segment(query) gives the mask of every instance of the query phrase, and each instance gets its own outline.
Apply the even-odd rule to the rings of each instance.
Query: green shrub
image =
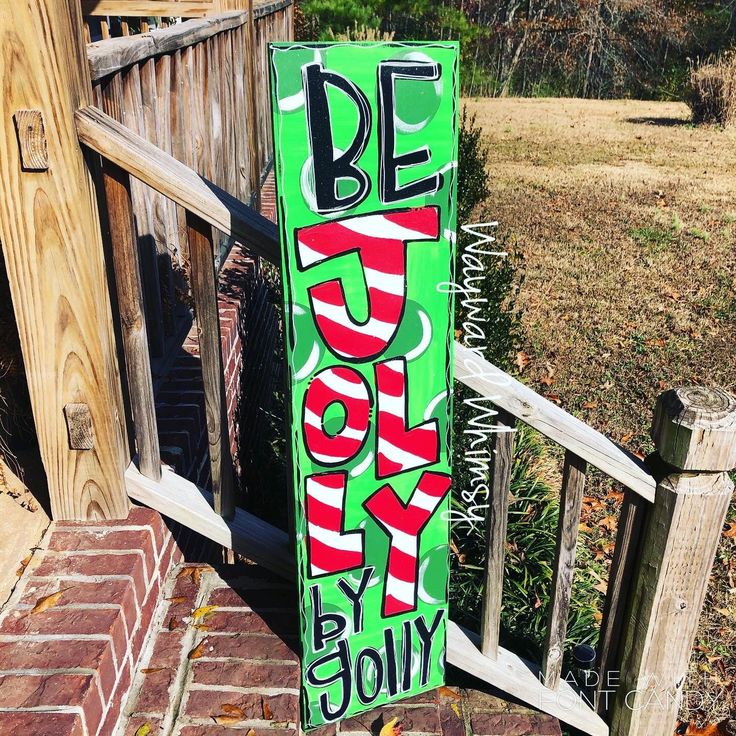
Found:
[[[540,435],[520,423],[515,436],[506,549],[501,643],[524,655],[538,660],[544,640],[554,557],[559,503],[545,479],[551,463]],[[520,280],[520,258],[513,242],[505,238],[479,246],[475,234],[459,230],[455,278],[461,291],[456,292],[455,328],[457,338],[469,347],[478,349],[486,359],[508,372],[520,340],[520,316],[514,304]],[[486,472],[491,470],[491,435],[481,442],[478,430],[493,423],[491,404],[457,381],[454,388],[453,451],[453,554],[451,558],[450,605],[452,618],[472,629],[479,630],[487,545],[484,520],[469,523],[459,519],[472,517],[472,489],[480,490],[481,460],[487,458]],[[490,189],[485,164],[488,151],[476,122],[463,112],[460,125],[458,193],[459,226],[472,220],[483,221]],[[575,576],[568,635],[571,641],[595,643],[598,594],[594,587],[604,570],[581,544],[577,562],[597,574]],[[472,248],[489,252],[481,257],[484,278],[468,282],[465,278],[478,275],[477,268],[471,274],[463,257]],[[488,501],[478,492],[477,503],[482,506]],[[475,515],[484,518],[486,509],[479,508]],[[492,234],[495,228],[475,228]],[[462,291],[465,286],[476,288],[477,292]],[[469,455],[473,451],[485,451],[485,455]]]
[[[487,145],[482,139],[482,129],[477,125],[475,116],[469,116],[466,107],[462,109],[459,127],[458,158],[458,176],[457,213],[458,231],[463,224],[467,224],[475,208],[489,196],[490,190],[486,168],[489,150]],[[459,241],[466,240],[469,236],[460,232]],[[462,248],[462,242],[458,242],[458,253]]]

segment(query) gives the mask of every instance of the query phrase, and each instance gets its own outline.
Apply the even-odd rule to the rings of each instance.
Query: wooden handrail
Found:
[[[211,16],[220,11],[221,6],[218,0],[82,0],[81,4],[83,15],[88,16],[161,17],[184,17],[193,18]],[[267,0],[254,3],[253,13],[256,19],[276,12],[292,4],[293,0]]]
[[[160,17],[196,17],[210,15],[219,10],[219,4],[212,0],[82,0],[81,5],[83,15],[88,16]]]
[[[199,43],[219,33],[242,26],[248,21],[247,11],[235,11],[205,18],[189,20],[163,29],[156,29],[146,33],[133,36],[105,39],[87,45],[87,53],[92,81],[95,81],[141,61],[161,54],[168,53]]]
[[[274,224],[169,155],[95,108],[87,107],[76,112],[77,128],[81,142],[125,169],[131,174],[200,217],[226,234],[242,240],[253,251],[276,265],[280,263],[277,229]],[[640,460],[583,422],[538,394],[469,349],[456,342],[454,353],[455,377],[503,409],[649,501],[653,501],[656,485],[652,475]]]
[[[94,107],[85,107],[76,112],[77,131],[81,142],[105,158],[114,162],[130,174],[164,195],[224,233],[242,241],[250,250],[274,263],[279,263],[278,232],[276,225],[165,152]]]
[[[456,342],[454,354],[455,377],[503,409],[649,501],[654,501],[656,483],[650,472],[640,460],[591,427],[535,392],[471,350]]]
[[[277,12],[293,4],[293,0],[267,0],[264,2],[256,2],[253,6],[253,15],[256,20]]]

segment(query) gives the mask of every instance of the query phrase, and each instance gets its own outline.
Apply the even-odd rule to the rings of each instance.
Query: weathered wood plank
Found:
[[[187,47],[179,51],[174,52],[174,82],[176,83],[175,96],[172,100],[174,107],[172,111],[172,120],[176,123],[172,132],[172,153],[177,160],[186,165],[193,170],[195,166],[195,147],[193,127],[194,103],[194,68],[195,60],[193,47]],[[188,275],[190,268],[190,261],[186,222],[186,210],[182,207],[177,207],[177,220],[180,243],[182,250],[185,270]]]
[[[123,345],[140,470],[146,477],[156,481],[161,478],[161,465],[151,370],[148,349],[147,331],[143,303],[137,243],[130,190],[130,177],[120,167],[103,159],[102,167],[104,188],[109,220],[110,245],[112,254]]]
[[[162,325],[164,335],[171,335],[174,329],[173,320],[174,289],[173,282],[173,275],[167,242],[166,225],[168,200],[157,191],[149,189],[146,193],[149,217],[150,234],[154,241],[157,265],[159,298],[161,303]],[[163,123],[166,114],[158,107],[159,90],[156,75],[156,60],[152,58],[140,64],[141,92],[143,107],[143,125],[144,137],[150,142],[166,151],[165,143],[160,137],[161,133],[166,138]],[[166,103],[165,109],[169,109]]]
[[[201,218],[191,213],[187,213],[188,232],[191,261],[191,278],[202,368],[205,399],[205,410],[211,467],[212,487],[215,511],[225,518],[231,518],[235,508],[233,467],[230,449],[220,331],[217,285],[211,236],[212,228]]]
[[[224,112],[221,99],[222,86],[221,81],[222,70],[220,52],[219,35],[196,47],[202,52],[200,87],[203,96],[205,157],[205,164],[200,173],[219,187],[227,191],[224,173],[225,169],[223,143]],[[212,235],[213,252],[216,258],[221,250],[224,240],[222,232],[215,230]]]
[[[246,97],[248,105],[247,112],[247,121],[249,134],[247,139],[250,168],[249,179],[250,183],[251,203],[256,210],[260,210],[261,143],[258,133],[259,110],[256,73],[256,59],[258,51],[252,0],[249,0],[249,20],[246,26],[247,40],[247,51],[245,55],[245,78]]]
[[[154,357],[161,357],[164,352],[164,343],[163,316],[158,268],[158,258],[154,235],[153,216],[149,192],[140,180],[131,182],[131,192],[136,220],[147,322],[150,351]],[[134,64],[122,78],[123,95],[121,103],[122,109],[122,121],[127,128],[145,138],[145,125],[140,68]]]
[[[124,518],[129,507],[122,475],[130,459],[122,418],[122,399],[98,212],[90,172],[77,140],[74,117],[77,107],[91,103],[92,88],[85,64],[81,17],[77,4],[40,0],[30,3],[4,3],[0,5],[0,76],[3,92],[0,101],[0,233],[24,361],[40,451],[47,477],[52,512],[55,519]],[[44,120],[49,170],[41,172],[23,172],[13,117],[18,110],[39,110]],[[76,403],[88,405],[95,436],[94,450],[70,450],[63,406]]]
[[[81,142],[122,167],[131,174],[169,197],[186,209],[200,216],[213,226],[238,239],[251,250],[277,264],[280,259],[277,228],[274,224],[170,156],[95,108],[86,107],[76,112],[77,128]]]
[[[155,62],[156,91],[157,99],[157,135],[158,147],[171,155],[173,148],[173,135],[179,133],[180,127],[179,113],[173,99],[174,92],[172,88],[173,62],[173,54],[166,54],[157,58]],[[160,235],[165,243],[172,264],[181,265],[181,250],[177,218],[176,207],[172,201],[161,196],[163,203],[163,230]]]
[[[642,461],[586,424],[536,393],[471,350],[455,342],[455,377],[482,395],[489,397],[494,403],[619,482],[650,501],[654,500],[655,481]]]
[[[222,156],[224,171],[224,178],[220,186],[237,197],[236,158],[234,127],[235,118],[234,101],[234,72],[232,39],[233,31],[220,34],[214,39],[219,45],[220,70],[219,79],[221,84],[220,95],[223,128],[222,133]]]
[[[247,36],[246,25],[233,31],[232,39],[233,53],[233,94],[235,157],[234,163],[236,179],[236,187],[233,193],[243,202],[247,202],[251,192],[250,187],[249,172],[250,163],[248,157],[248,105],[245,82],[246,66],[245,56]]]
[[[607,591],[597,651],[598,655],[596,665],[599,680],[597,688],[597,712],[604,717],[610,707],[609,696],[615,690],[618,678],[621,639],[623,626],[637,562],[640,555],[640,543],[646,517],[650,504],[640,496],[626,489],[619,517],[614,556],[609,573]]]
[[[501,411],[496,419],[493,437],[493,463],[491,488],[486,519],[486,531],[487,555],[483,603],[481,622],[481,650],[484,655],[495,660],[498,654],[504,573],[504,563],[514,440],[516,419],[506,412]]]
[[[208,18],[187,21],[173,25],[165,29],[156,29],[138,36],[106,39],[87,45],[87,56],[92,79],[96,80],[149,58],[165,53],[170,53],[201,42],[220,32],[243,25],[247,20],[247,12],[235,11]]]
[[[565,455],[555,556],[551,589],[551,597],[547,623],[547,631],[542,668],[544,685],[550,689],[555,690],[559,688],[562,669],[565,642],[567,637],[568,619],[575,565],[576,551],[582,507],[586,468],[586,462],[568,450]]]

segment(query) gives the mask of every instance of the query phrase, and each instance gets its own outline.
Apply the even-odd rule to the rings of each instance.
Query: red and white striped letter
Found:
[[[415,610],[417,606],[417,577],[419,570],[419,536],[450,488],[451,476],[425,470],[405,507],[391,485],[382,486],[362,505],[389,537],[388,565],[386,569],[386,582],[383,592],[383,616],[390,616]]]
[[[364,566],[363,532],[359,530],[348,532],[343,531],[347,475],[345,471],[307,476],[306,481],[306,499],[307,545],[310,576],[315,577],[342,572]]]
[[[364,502],[364,507],[389,536],[390,544],[384,594],[383,615],[388,616],[416,610],[417,604],[417,583],[419,560],[419,536],[450,488],[452,478],[448,475],[425,470],[405,507],[390,485],[386,484]]]
[[[326,281],[309,288],[310,301],[318,330],[331,351],[340,358],[356,361],[367,361],[380,355],[394,337],[403,313],[406,299],[406,244],[410,241],[436,241],[439,236],[439,216],[437,207],[428,206],[409,210],[358,216],[302,228],[297,231],[297,254],[301,271],[329,259],[356,251],[363,269],[368,298],[368,318],[361,323],[354,320],[348,307],[343,283],[339,278]]]
[[[377,423],[377,477],[382,478],[436,463],[439,459],[439,444],[438,421],[434,419],[426,421],[412,428],[408,428],[407,373],[405,359],[399,358],[382,362],[375,365],[378,416]]]
[[[367,437],[369,425],[371,402],[368,388],[362,376],[354,369],[344,366],[335,366],[323,370],[315,375],[306,391],[303,404],[303,430],[306,451],[315,462],[325,466],[334,466],[343,464],[354,458],[359,452]],[[345,422],[343,427],[336,435],[331,435],[326,432],[323,425],[324,413],[332,403],[341,403],[345,412]]]

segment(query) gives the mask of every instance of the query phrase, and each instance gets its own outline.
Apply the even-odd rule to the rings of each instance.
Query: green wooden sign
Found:
[[[272,44],[270,54],[276,178],[283,264],[285,322],[291,413],[289,432],[292,457],[302,645],[302,726],[311,729],[443,684],[447,611],[452,372],[452,289],[456,213],[458,49],[456,43]]]

